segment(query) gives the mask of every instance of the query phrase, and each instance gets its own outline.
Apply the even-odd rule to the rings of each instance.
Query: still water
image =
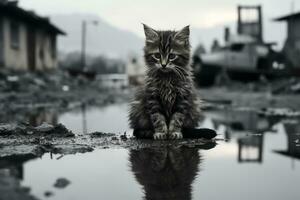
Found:
[[[96,150],[90,153],[63,156],[46,154],[41,158],[30,160],[17,169],[24,175],[19,179],[21,186],[27,186],[31,188],[31,194],[41,199],[74,200],[86,199],[90,200],[97,199],[116,200],[121,199],[125,200],[138,199],[228,199],[232,200],[249,199],[264,200],[268,199],[277,200],[287,199],[289,200],[300,199],[300,192],[299,188],[300,180],[300,152],[299,137],[300,131],[299,118],[287,119],[271,117],[262,117],[250,109],[240,109],[236,110],[226,109],[225,110],[205,112],[200,126],[216,129],[219,134],[218,145],[210,150],[187,148],[171,149],[173,148],[136,150],[114,149]],[[57,120],[65,125],[76,133],[99,131],[112,132],[122,132],[128,129],[127,120],[127,104],[119,104],[100,108],[90,108],[74,111],[60,115]],[[65,189],[52,187],[58,178],[67,178],[71,182]],[[49,197],[44,196],[47,190],[54,194]]]

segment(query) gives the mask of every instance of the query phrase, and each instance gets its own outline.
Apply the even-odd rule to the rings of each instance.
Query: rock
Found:
[[[49,132],[54,130],[56,128],[54,126],[49,124],[45,122],[44,122],[39,126],[35,127],[35,130],[39,132]]]
[[[16,134],[26,134],[26,131],[30,129],[28,126],[28,128],[23,125],[11,124],[0,124],[0,136],[3,135],[1,136]]]
[[[50,197],[54,195],[55,194],[51,191],[45,191],[44,194],[45,197]]]
[[[55,187],[61,189],[63,189],[67,187],[70,183],[70,181],[68,179],[64,178],[58,178],[55,183],[54,186]]]
[[[114,136],[110,139],[115,141],[118,140],[118,137]]]
[[[55,126],[53,132],[55,134],[66,137],[73,137],[75,136],[73,132],[67,129],[64,125],[60,124],[59,124]],[[52,131],[51,132],[52,134]]]
[[[10,135],[16,128],[15,124],[0,124],[0,135]]]
[[[124,141],[126,141],[128,139],[126,133],[126,131],[124,134],[120,136],[120,139]]]
[[[26,135],[31,136],[33,135],[38,136],[43,135],[48,136],[52,134],[56,136],[65,137],[75,137],[74,133],[66,128],[64,125],[60,124],[54,126],[46,123],[44,123],[39,126],[35,127],[33,127],[27,124],[0,124],[0,136],[15,135]]]

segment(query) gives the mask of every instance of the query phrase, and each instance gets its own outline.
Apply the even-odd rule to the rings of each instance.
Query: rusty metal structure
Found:
[[[241,35],[247,35],[251,36],[257,40],[259,42],[263,43],[263,33],[262,14],[262,9],[260,5],[254,6],[243,6],[239,5],[238,8],[238,18],[237,29],[237,33]]]

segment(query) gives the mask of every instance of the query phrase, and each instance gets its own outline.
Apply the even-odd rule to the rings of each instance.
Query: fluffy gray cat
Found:
[[[183,136],[181,131],[196,127],[200,116],[199,101],[197,97],[193,83],[190,62],[189,26],[184,27],[181,31],[157,31],[144,24],[144,30],[146,38],[144,50],[144,56],[147,67],[145,83],[137,92],[134,100],[131,105],[129,116],[130,125],[134,130],[134,134],[137,138],[172,139],[181,139]]]

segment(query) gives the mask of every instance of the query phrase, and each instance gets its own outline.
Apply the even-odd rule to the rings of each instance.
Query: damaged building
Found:
[[[18,1],[14,1],[0,0],[0,68],[5,68],[15,70],[42,70],[53,69],[57,67],[57,35],[65,35],[65,33],[50,22],[49,18],[38,16],[33,12],[24,10],[18,6]]]
[[[299,58],[300,52],[300,12],[296,13],[295,13],[277,18],[276,17],[275,21],[286,21],[287,23],[287,37],[286,41],[284,45],[283,52],[287,60],[289,66],[291,66],[299,76],[300,74],[300,56]]]

